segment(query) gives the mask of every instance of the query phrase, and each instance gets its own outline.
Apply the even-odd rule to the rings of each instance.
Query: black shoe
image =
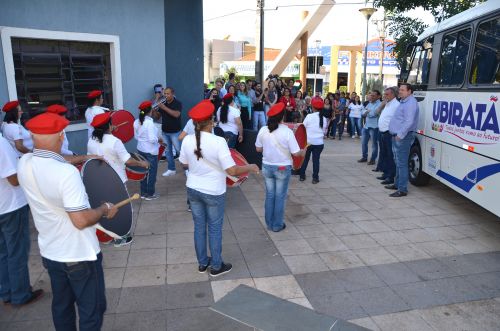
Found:
[[[342,140],[342,138],[343,137],[339,136],[339,140]]]
[[[397,191],[389,195],[391,197],[402,197],[407,196],[407,193],[405,192]]]
[[[11,301],[9,300],[4,300],[3,303],[3,305],[10,305],[11,303]]]
[[[319,179],[313,179],[312,182],[312,184],[316,184],[319,183]]]
[[[393,184],[391,185],[387,185],[383,186],[387,189],[396,190],[399,189]]]
[[[300,175],[300,169],[292,169],[292,170],[291,174],[294,175]]]
[[[28,305],[37,301],[43,296],[44,292],[42,289],[40,289],[36,290],[31,292],[31,296],[28,300],[23,303],[19,304],[13,304],[13,306],[18,307],[24,306]]]
[[[386,179],[380,183],[383,185],[387,185],[394,184],[394,180],[388,179]]]
[[[375,161],[374,160],[370,160],[367,164],[368,165],[374,165],[375,163]]]
[[[335,136],[332,136],[331,139],[334,140],[335,140]]]
[[[300,176],[299,180],[301,181],[305,181],[306,177],[304,176]]]
[[[199,265],[198,270],[199,273],[205,273],[210,265],[211,260],[209,257],[208,262],[206,266]]]
[[[381,172],[383,171],[377,168],[376,169],[372,169],[372,172]]]
[[[375,177],[377,178],[375,179],[381,180],[385,180],[386,178],[386,177],[382,175],[382,176]]]
[[[212,277],[216,277],[221,275],[227,273],[232,270],[232,264],[228,263],[222,263],[221,268],[218,270],[216,270],[210,269],[210,274]]]
[[[366,158],[362,158],[357,161],[357,162],[362,163],[367,162],[367,159]]]

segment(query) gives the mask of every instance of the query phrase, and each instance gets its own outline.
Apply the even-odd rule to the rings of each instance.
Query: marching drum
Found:
[[[141,181],[146,177],[148,173],[148,169],[142,167],[126,165],[126,170],[125,168],[126,174],[128,179],[132,181]],[[131,153],[131,157],[138,161],[147,161],[143,156],[137,153]]]
[[[305,127],[302,123],[282,123],[286,125],[292,130],[300,148],[300,149],[304,149],[307,145],[307,135]],[[297,157],[292,155],[293,163],[292,167],[294,171],[300,169],[304,161],[304,157]]]
[[[94,159],[90,159],[84,163],[81,173],[83,182],[86,190],[91,208],[98,208],[105,200],[115,204],[122,201],[130,198],[125,185],[119,176],[109,164],[102,160]],[[105,236],[101,234],[98,237],[101,242],[105,241],[109,241],[109,236],[113,237],[118,238],[126,235],[131,231],[132,225],[132,205],[128,203],[119,208],[116,216],[112,219],[101,218],[96,227],[109,235]]]
[[[241,185],[247,178],[248,180],[249,174],[245,173],[236,177],[232,177],[227,176],[226,179],[226,183],[227,187],[237,187]],[[234,149],[230,149],[230,152],[233,159],[238,166],[248,165],[248,163],[246,159],[239,152]]]
[[[160,144],[159,148],[158,157],[158,161],[160,161],[166,148],[165,145],[161,144]]]
[[[126,143],[131,140],[134,136],[134,131],[133,124],[135,120],[134,116],[130,112],[126,110],[119,110],[117,111],[113,111],[111,115],[111,122],[114,127],[112,134],[119,139],[124,143]]]

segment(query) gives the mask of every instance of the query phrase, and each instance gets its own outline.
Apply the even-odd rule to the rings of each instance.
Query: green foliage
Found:
[[[227,83],[228,79],[229,81],[229,73],[235,73],[235,81],[238,82],[240,81],[240,77],[237,71],[234,67],[230,67],[223,76],[223,77]]]
[[[375,89],[381,92],[382,94],[384,88],[381,79],[375,79],[372,77],[370,77],[367,81],[367,92],[371,91]]]

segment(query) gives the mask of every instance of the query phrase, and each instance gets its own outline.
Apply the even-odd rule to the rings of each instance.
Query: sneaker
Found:
[[[37,301],[43,296],[44,292],[41,288],[37,290],[31,292],[31,296],[28,300],[23,303],[19,304],[11,304],[15,307],[20,307],[28,305]]]
[[[208,264],[205,266],[199,265],[198,270],[199,273],[205,273],[210,265],[211,260],[209,257]]]
[[[210,274],[212,277],[216,277],[224,274],[227,273],[232,270],[232,264],[228,263],[222,263],[221,266],[222,267],[218,270],[212,270],[214,269],[210,268]]]
[[[374,165],[375,163],[375,161],[371,160],[366,164],[369,165]]]
[[[305,181],[306,177],[304,176],[300,176],[299,180],[301,181]]]
[[[351,136],[352,139],[356,139],[355,138],[354,134],[353,136]]]
[[[319,183],[319,179],[313,179],[312,182],[312,184],[316,184]]]
[[[187,210],[188,212],[192,212],[191,206],[189,204]]]
[[[127,237],[119,239],[115,239],[114,242],[114,247],[120,247],[128,245],[132,243],[133,241],[133,237],[129,236],[127,236]]]
[[[358,163],[362,163],[367,162],[367,159],[366,158],[362,158],[357,161]]]
[[[145,197],[145,200],[148,201],[155,200],[159,198],[160,196],[161,195],[154,193],[156,194],[154,194],[151,196],[149,196]]]
[[[142,200],[144,200],[148,197],[146,195],[142,195],[140,196]]]
[[[391,197],[402,197],[407,196],[407,193],[405,192],[399,191],[397,191],[389,195]]]
[[[164,177],[172,176],[176,175],[176,171],[174,170],[168,170],[161,175]]]

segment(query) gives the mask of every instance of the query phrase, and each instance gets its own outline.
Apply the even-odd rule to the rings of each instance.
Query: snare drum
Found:
[[[142,167],[126,165],[126,169],[125,169],[128,180],[135,181],[141,181],[146,177],[148,173],[148,169]],[[146,161],[146,159],[141,155],[137,153],[131,153],[131,157],[138,161]]]
[[[236,181],[228,177],[226,177],[226,183],[227,187],[237,187],[241,185],[247,178],[248,180],[249,174],[245,173],[238,176]],[[246,159],[239,152],[234,149],[230,149],[230,152],[233,159],[238,166],[248,165],[248,163]]]
[[[301,123],[282,123],[288,126],[294,133],[294,135],[300,148],[300,149],[304,149],[307,145],[307,134],[305,126]],[[292,167],[295,171],[296,170],[300,169],[304,161],[304,157],[300,157],[294,156],[292,155],[293,164]]]

